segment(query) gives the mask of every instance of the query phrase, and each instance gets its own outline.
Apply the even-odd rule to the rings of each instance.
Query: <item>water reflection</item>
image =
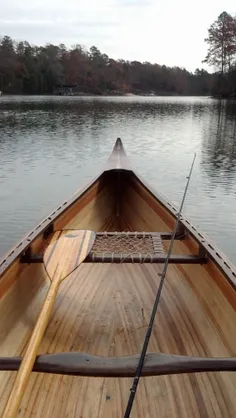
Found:
[[[227,254],[232,260],[236,261],[236,246],[232,245],[236,231],[236,221],[235,206],[236,201],[235,140],[236,103],[219,101],[206,98],[151,97],[85,98],[79,97],[13,97],[1,96],[0,104],[0,255],[6,250],[57,205],[102,169],[116,138],[121,137],[135,169],[147,178],[152,185],[178,205],[181,199],[188,171],[193,157],[193,153],[197,151],[197,159],[185,207],[186,214],[207,233]]]
[[[236,125],[235,106],[235,102],[227,101],[217,101],[209,113],[209,120],[208,125],[204,130],[204,134],[202,146],[202,166],[208,175],[213,178],[213,182],[219,180],[219,177],[225,176],[225,185],[227,186],[235,180],[236,160]]]

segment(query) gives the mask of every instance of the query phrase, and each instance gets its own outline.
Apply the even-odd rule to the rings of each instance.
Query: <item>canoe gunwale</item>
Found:
[[[53,223],[56,220],[80,198],[101,178],[104,173],[113,171],[130,173],[144,187],[147,192],[157,200],[160,205],[176,219],[178,212],[176,208],[164,197],[149,185],[148,182],[132,169],[131,165],[124,149],[122,141],[118,138],[103,171],[84,186],[67,200],[56,208],[51,214],[44,219],[21,241],[6,254],[0,262],[0,280],[3,275],[16,261],[20,261],[20,256],[24,254],[34,241],[42,234],[47,234],[47,230],[53,231]],[[193,226],[188,219],[181,215],[180,220],[180,226],[185,229],[186,233],[190,235],[199,246],[199,250],[202,255],[205,255],[211,259],[223,274],[231,286],[236,290],[236,274],[235,267],[228,261],[226,256],[219,251],[201,231]]]
[[[3,275],[12,265],[15,261],[20,260],[20,256],[24,254],[30,247],[35,240],[42,234],[46,240],[48,235],[48,231],[53,232],[53,224],[55,220],[59,218],[61,214],[71,207],[74,203],[86,193],[88,189],[96,183],[103,173],[103,172],[91,180],[77,192],[71,196],[71,197],[56,208],[33,229],[3,257],[0,261],[0,280]]]
[[[73,219],[73,217],[76,212],[78,207],[82,207],[82,210],[87,204],[88,201],[92,206],[94,202],[93,199],[97,200],[96,199],[97,194],[102,190],[102,198],[104,197],[103,192],[109,196],[110,189],[107,185],[106,181],[102,182],[105,177],[105,180],[110,177],[110,172],[115,172],[114,177],[111,173],[111,180],[115,179],[116,182],[117,173],[121,172],[124,173],[124,178],[126,179],[126,173],[128,173],[127,178],[130,178],[130,184],[128,183],[128,187],[131,183],[130,191],[132,188],[132,182],[135,182],[135,186],[133,192],[134,192],[134,202],[137,194],[137,201],[141,201],[141,204],[141,205],[145,203],[144,207],[150,208],[150,222],[143,223],[145,230],[145,225],[147,225],[147,230],[153,226],[153,225],[157,225],[156,229],[159,229],[158,225],[162,225],[165,224],[167,231],[163,232],[166,238],[164,239],[169,240],[172,233],[171,230],[177,216],[178,212],[176,208],[161,195],[154,190],[142,177],[134,172],[130,167],[125,153],[123,148],[122,141],[118,140],[114,148],[113,153],[113,157],[108,164],[104,170],[97,176],[91,180],[87,184],[74,194],[66,201],[55,210],[47,217],[35,228],[15,247],[13,251],[10,251],[1,264],[0,260],[0,281],[2,277],[3,289],[5,285],[4,280],[10,276],[11,276],[13,271],[11,268],[12,265],[17,267],[21,265],[23,270],[25,266],[22,266],[21,261],[22,255],[26,255],[34,257],[35,255],[37,256],[36,251],[40,250],[40,251],[44,249],[45,244],[47,244],[47,238],[51,239],[50,238],[52,234],[51,233],[63,228],[63,227],[60,229],[60,226],[64,224],[68,225],[65,220],[69,219],[69,218]],[[198,266],[196,270],[197,272],[189,281],[189,277],[185,278],[185,273],[187,277],[188,272],[192,273],[192,269],[185,266],[180,265],[179,267],[175,268],[171,267],[172,271],[170,271],[170,282],[172,279],[172,272],[173,274],[173,280],[176,282],[173,288],[169,294],[167,292],[167,298],[173,298],[173,308],[178,314],[179,305],[182,311],[183,306],[183,320],[180,315],[180,320],[181,320],[180,325],[181,326],[188,316],[189,315],[188,322],[186,326],[187,331],[187,339],[185,335],[184,336],[180,333],[178,327],[174,328],[175,322],[169,321],[167,329],[167,339],[165,344],[169,344],[168,339],[169,339],[168,335],[169,331],[172,335],[176,328],[177,336],[176,340],[179,332],[179,340],[181,343],[182,338],[186,338],[184,342],[187,340],[187,349],[183,352],[188,354],[193,352],[190,349],[190,345],[188,345],[188,339],[191,336],[190,344],[192,340],[192,335],[197,337],[201,333],[195,325],[195,323],[193,320],[193,325],[188,332],[188,324],[192,325],[191,319],[195,314],[195,309],[193,304],[192,312],[185,308],[183,303],[181,306],[181,299],[178,299],[178,292],[176,295],[174,292],[175,289],[179,289],[180,285],[179,295],[181,294],[181,290],[183,291],[183,295],[186,296],[184,292],[186,284],[195,284],[196,282],[196,288],[198,285],[198,274],[203,273],[203,278],[211,292],[211,286],[212,282],[219,280],[216,286],[214,286],[216,289],[216,295],[221,297],[221,291],[224,297],[227,294],[222,291],[222,288],[227,287],[227,293],[229,289],[229,291],[232,296],[232,299],[236,297],[234,291],[236,287],[236,283],[235,279],[236,277],[234,267],[231,268],[230,264],[226,261],[226,257],[219,252],[219,251],[215,249],[213,244],[197,229],[183,216],[181,214],[180,224],[180,228],[178,232],[178,239],[182,241],[177,248],[177,252],[182,251],[183,250],[185,254],[191,254],[198,252],[198,248],[199,250],[198,257],[202,256],[206,260],[207,264],[202,269]],[[140,354],[133,355],[125,357],[109,357],[109,355],[113,353],[113,351],[105,352],[107,351],[98,352],[98,354],[105,353],[103,354],[108,355],[108,357],[96,356],[91,355],[86,353],[90,351],[91,347],[89,345],[81,347],[85,352],[78,352],[74,353],[70,351],[72,349],[76,350],[77,346],[74,346],[69,343],[65,350],[69,352],[58,353],[52,354],[43,354],[37,357],[34,367],[33,371],[37,372],[58,374],[63,375],[63,374],[73,376],[108,377],[112,377],[110,378],[119,377],[134,377],[139,357]],[[198,357],[178,356],[177,355],[157,353],[147,353],[147,357],[144,366],[142,376],[154,376],[174,374],[191,373],[203,372],[212,371],[236,371],[236,358],[232,357],[211,357],[215,355],[222,354],[222,356],[234,354],[230,344],[224,350],[224,352],[217,352],[211,349],[211,345],[207,346],[203,345],[204,351],[200,350],[196,350],[196,354],[200,351],[200,355],[208,354],[211,356],[203,358]],[[131,278],[130,279],[130,289],[133,290],[133,280],[132,276],[135,271],[139,273],[140,271],[140,278],[142,279],[146,278],[145,273],[150,271],[156,278],[156,274],[160,275],[161,268],[157,266],[137,266],[133,268],[128,266],[121,267],[117,266],[119,267],[114,267],[114,280],[121,279],[121,286],[123,283],[123,289],[128,284],[124,281],[122,281],[125,277],[124,273],[130,270],[132,274],[130,274]],[[133,331],[138,331],[136,334],[132,334],[135,342],[139,343],[141,337],[142,339],[142,332],[144,331],[139,332],[138,330],[145,327],[142,325],[147,323],[143,320],[147,317],[143,313],[143,307],[141,311],[142,315],[142,318],[138,321],[132,319],[132,321],[129,330]],[[226,318],[222,323],[219,321],[219,325],[217,321],[216,325],[211,322],[210,331],[216,331],[215,327],[219,326],[219,330],[217,330],[217,335],[219,339],[219,344],[217,344],[221,349],[221,343],[224,337],[219,334],[221,330],[221,324],[223,330],[223,325],[227,323],[227,319],[232,311],[231,305],[230,307],[227,301],[231,302],[229,299],[225,301],[226,306],[228,309],[225,314]],[[22,359],[21,357],[10,357],[5,359],[5,365],[2,366],[7,368],[1,368],[1,358],[0,361],[0,370],[18,370],[20,364]],[[114,351],[114,354],[122,352],[119,347],[121,347],[125,337],[125,332],[120,333],[121,330],[120,325],[120,321],[116,324],[120,327],[115,328],[115,332],[113,342],[118,344],[118,350]],[[104,266],[97,268],[97,275],[92,273],[91,276],[95,275],[94,279],[96,279],[104,269],[104,278],[106,274],[107,276],[107,271],[111,268],[108,266]],[[173,343],[174,350],[172,347],[171,343],[165,349],[163,344],[163,350],[163,351],[170,352],[179,353],[177,342],[175,346]],[[208,319],[213,322],[211,315],[211,311],[207,312],[207,310],[210,305],[210,303],[206,305],[206,313],[204,310],[204,318]],[[160,218],[163,213],[163,223],[158,222],[155,224],[155,211]],[[146,296],[150,294],[147,292],[153,292],[152,283],[151,279],[152,279],[152,274],[150,274],[151,278],[149,283],[150,284],[146,287],[151,289],[147,291]],[[196,389],[195,380],[190,380],[189,383],[192,392]],[[137,293],[137,300],[139,301],[138,296],[144,288],[143,280],[140,280],[141,284],[140,289]],[[69,297],[65,305],[63,305],[63,310],[59,312],[59,317],[61,316],[61,312],[65,312],[64,307],[69,306],[70,302],[70,298]],[[191,287],[190,289],[191,295],[193,294],[190,299],[190,303],[192,299],[193,301],[193,296],[196,300],[198,295],[197,296],[194,290],[194,293]],[[227,345],[230,340],[231,336],[229,338],[228,334],[230,333],[231,328],[229,328],[229,332],[227,331],[225,338]],[[62,338],[65,334],[58,332],[58,343],[59,341],[61,344]],[[85,275],[84,276],[87,280],[87,273],[91,267],[84,266]],[[130,222],[130,230],[136,227],[140,229],[140,225],[134,223],[134,227]],[[57,394],[54,395],[56,396],[52,395],[52,400],[51,407],[53,402],[56,403],[57,401]],[[200,394],[206,390],[203,384],[198,390]],[[71,300],[74,304],[74,306],[71,302],[71,308],[78,304],[76,298]],[[122,300],[122,291],[118,295],[117,304],[118,306],[119,301]],[[137,344],[134,350],[130,351],[129,349],[128,353],[132,354],[137,352]],[[159,344],[150,349],[154,350],[158,352]],[[174,385],[172,389],[174,394],[178,394],[177,388],[176,390]],[[17,279],[18,272],[22,270],[17,270],[14,276],[14,280]],[[105,309],[100,311],[101,319],[104,313],[106,306],[103,308]],[[214,380],[210,381],[210,385],[214,390]],[[205,299],[202,301],[200,301],[200,306],[204,306]],[[12,360],[14,364],[11,367],[7,366]],[[121,225],[120,229],[123,228],[123,223],[119,224],[117,222],[118,228]],[[68,355],[67,365],[65,361],[65,359],[64,355]],[[48,365],[51,361],[51,370],[48,369]],[[71,396],[71,393],[65,391],[65,396],[67,396],[66,393],[68,393],[68,396]],[[73,357],[73,353],[77,356],[77,362],[75,361],[75,357]],[[223,282],[223,286],[219,286],[219,281]],[[171,315],[163,315],[168,318],[171,319]],[[145,196],[147,196],[146,202],[142,202],[141,200],[143,197],[143,201],[145,201]],[[201,316],[199,316],[200,319],[199,324],[202,325]],[[29,389],[27,396],[31,394],[31,389]],[[71,289],[71,293],[75,294],[74,289]],[[179,313],[178,316],[176,314],[176,320],[179,320]],[[137,310],[133,309],[134,314],[136,317],[136,311]],[[168,310],[163,310],[163,312],[168,314]],[[83,323],[80,317],[77,321]],[[230,325],[233,330],[233,325],[231,320]],[[115,148],[118,142],[119,148],[117,149]],[[212,334],[209,331],[209,340]],[[60,345],[60,350],[63,350],[63,346]],[[115,360],[115,364],[112,364],[112,359]],[[40,390],[40,381],[37,389]],[[214,271],[216,271],[216,279],[214,276]],[[219,320],[220,314],[215,318]],[[39,400],[41,403],[43,398],[40,397]],[[122,153],[122,158],[119,157],[121,151]],[[79,202],[81,197],[82,199],[81,205]],[[96,270],[96,266],[94,266],[93,272]],[[96,281],[91,280],[92,285]],[[31,294],[29,294],[29,298],[31,302]],[[88,319],[85,315],[82,319]],[[84,338],[82,332],[80,338]],[[114,233],[111,228],[110,234]],[[88,300],[87,304],[90,305],[90,300]],[[160,343],[162,343],[161,336],[160,334]],[[94,285],[94,291],[96,291],[96,287]],[[126,357],[126,362],[124,365],[124,360]],[[45,238],[45,243],[43,242],[43,238]],[[207,273],[205,278],[204,276],[206,271]],[[9,296],[11,297],[11,292],[9,292]],[[26,281],[25,285],[28,286],[28,284]],[[118,311],[114,310],[113,314]],[[157,341],[157,337],[155,335],[156,340],[153,342]],[[126,189],[124,195],[126,197]],[[110,293],[105,294],[106,297]],[[127,298],[128,304],[130,300]],[[52,322],[52,326],[54,326],[54,322]],[[98,338],[100,338],[100,334],[98,334]],[[120,337],[116,340],[116,339],[120,334]],[[57,387],[55,385],[52,390]],[[138,196],[139,191],[141,196]],[[74,208],[70,209],[75,204]],[[224,300],[223,297],[219,300]],[[137,307],[142,307],[142,304]],[[95,314],[97,309],[94,309]],[[48,351],[46,350],[42,350],[43,352]],[[77,202],[79,199],[78,205],[77,207]],[[152,223],[152,219],[154,219],[154,222]],[[50,236],[47,237],[48,232]],[[230,400],[229,401],[229,405],[231,405]],[[148,387],[151,388],[152,384]],[[108,175],[104,174],[108,172]],[[100,198],[100,194],[98,200],[98,202]],[[67,209],[69,213],[67,215]],[[158,234],[162,234],[160,231]],[[183,284],[179,283],[183,281]],[[105,288],[105,282],[104,284],[104,290]],[[37,287],[35,291],[38,291]],[[167,324],[164,321],[163,324]],[[63,341],[67,339],[63,338]],[[128,220],[127,225],[129,226]],[[186,322],[183,326],[185,327]],[[75,329],[74,326],[73,324],[73,329]],[[16,354],[19,355],[18,351]],[[158,232],[151,233],[154,234]],[[29,252],[26,254],[27,250]],[[39,269],[40,274],[41,269]],[[185,280],[180,280],[183,278]],[[41,303],[40,301],[36,303]],[[131,309],[132,307],[134,305],[131,305]],[[57,322],[55,320],[55,325]],[[51,337],[49,339],[51,342]],[[39,364],[41,360],[41,365]],[[77,387],[74,385],[75,389]],[[186,405],[188,405],[187,400]],[[144,416],[143,414],[139,416]],[[110,186],[110,183],[107,184]],[[98,187],[101,185],[101,188]],[[116,200],[119,202],[119,199]],[[70,229],[68,228],[64,228],[65,229]],[[220,260],[217,258],[220,257]],[[10,272],[7,271],[10,269]],[[8,299],[5,300],[8,302]],[[77,326],[77,323],[74,324]],[[179,351],[182,352],[182,349]],[[207,270],[208,268],[209,266],[209,270]],[[5,277],[6,271],[7,273]],[[72,311],[68,311],[69,313]],[[216,383],[218,382],[216,379]],[[77,392],[76,398],[77,400]],[[155,416],[154,414],[151,416]],[[189,256],[187,255],[186,258]],[[160,348],[162,349],[161,345]],[[137,182],[137,188],[136,186]],[[113,204],[112,207],[113,210]],[[193,249],[193,251],[190,250]],[[128,315],[130,311],[129,310]],[[214,320],[214,314],[213,317]],[[15,336],[15,334],[12,335]],[[97,353],[97,351],[94,352]],[[233,400],[233,394],[232,397]],[[87,195],[88,192],[88,197]],[[131,207],[132,209],[132,204]],[[13,290],[14,292],[14,287]],[[13,302],[14,304],[14,299]],[[222,309],[223,311],[223,306]],[[72,320],[71,323],[72,325]],[[140,326],[141,323],[141,328]],[[79,349],[79,344],[78,347]],[[163,358],[163,363],[162,361]],[[64,371],[63,369],[64,366]],[[37,380],[37,375],[36,378]],[[148,380],[150,379],[145,379]],[[230,378],[229,381],[230,383]],[[10,384],[9,387],[10,389]],[[51,391],[51,386],[50,389]],[[185,397],[184,400],[185,401]]]
[[[108,160],[105,165],[104,169],[70,197],[69,199],[65,201],[55,209],[34,228],[20,241],[5,254],[0,259],[0,280],[3,275],[16,261],[20,260],[20,256],[25,253],[32,244],[42,233],[47,235],[47,231],[53,224],[55,220],[59,218],[61,214],[71,207],[74,203],[86,193],[88,189],[94,185],[105,172],[110,171],[121,171],[132,172],[131,165],[125,152],[121,139],[117,138],[116,142]],[[49,231],[53,233],[53,228]]]
[[[203,253],[213,261],[223,274],[227,280],[230,285],[236,290],[236,271],[235,267],[230,263],[225,255],[210,241],[208,237],[204,234],[200,230],[190,223],[188,219],[181,214],[180,221],[180,226],[184,227],[184,228],[196,242],[199,246],[199,252]],[[151,195],[172,215],[176,218],[178,213],[177,209],[160,194],[148,184],[148,182],[135,172],[133,173],[136,178]]]

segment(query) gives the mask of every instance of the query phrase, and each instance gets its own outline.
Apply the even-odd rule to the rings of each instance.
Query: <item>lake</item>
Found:
[[[198,153],[183,213],[196,225],[236,264],[236,101],[218,101],[210,98],[182,97],[44,97],[0,96],[0,257],[36,224],[57,206],[102,169],[117,137],[121,137],[134,168],[141,174],[161,193],[178,206],[181,200],[194,152]]]

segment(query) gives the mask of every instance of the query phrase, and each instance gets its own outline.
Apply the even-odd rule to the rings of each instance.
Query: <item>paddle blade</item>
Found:
[[[63,280],[70,274],[83,262],[91,250],[97,234],[93,231],[85,230],[63,230],[55,232],[50,243],[45,252],[43,259],[46,270],[52,281],[56,279]]]

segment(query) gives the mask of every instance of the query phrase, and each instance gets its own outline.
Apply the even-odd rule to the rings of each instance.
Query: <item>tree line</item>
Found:
[[[73,89],[79,93],[90,94],[123,94],[127,93],[142,94],[185,95],[209,95],[212,76],[202,69],[197,69],[194,74],[182,68],[163,66],[146,62],[114,60],[94,46],[87,51],[80,44],[68,49],[64,44],[57,45],[49,44],[42,46],[35,46],[26,41],[22,42],[16,42],[6,35],[0,42],[0,90],[7,94],[52,94],[61,85],[77,86]]]
[[[236,19],[224,11],[208,30],[208,36],[205,40],[208,45],[208,53],[204,61],[215,68],[215,73],[209,73],[203,69],[198,69],[193,73],[179,67],[169,67],[148,62],[130,61],[120,59],[114,60],[94,46],[87,50],[80,45],[76,45],[67,49],[64,44],[57,45],[49,44],[42,46],[35,46],[26,41],[17,42],[5,35],[0,41],[0,90],[7,94],[51,94],[60,91],[60,86],[70,86],[79,94],[124,94],[128,93],[150,95],[203,95],[236,96]]]

